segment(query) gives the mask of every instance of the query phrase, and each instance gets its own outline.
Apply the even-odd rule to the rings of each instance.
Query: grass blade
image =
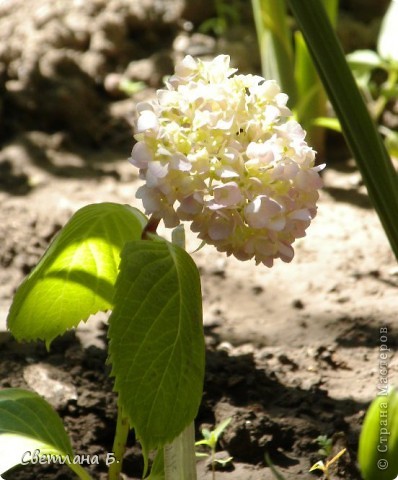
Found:
[[[386,149],[374,123],[370,116],[346,61],[342,50],[322,3],[318,0],[288,0],[292,12],[303,34],[326,91],[340,121],[345,136],[354,156],[368,191],[369,196],[379,216],[396,257],[398,258],[398,224],[397,220],[398,202],[398,187],[397,176]]]

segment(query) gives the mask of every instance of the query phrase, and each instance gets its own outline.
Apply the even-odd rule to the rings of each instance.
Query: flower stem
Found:
[[[117,422],[115,435],[114,440],[113,449],[114,457],[115,461],[109,465],[108,480],[119,480],[123,462],[123,457],[125,452],[126,446],[127,438],[130,428],[127,417],[123,416],[122,410],[120,406],[118,406]]]
[[[164,458],[165,480],[196,480],[196,464],[194,434],[194,423],[192,422],[182,433],[169,444],[164,447]]]
[[[149,218],[149,220],[142,233],[142,239],[148,239],[148,234],[155,234],[158,226],[161,220],[153,216]]]
[[[164,462],[165,480],[196,480],[196,463],[195,446],[194,423],[192,422],[182,433],[169,444],[164,447]],[[185,248],[185,235],[183,226],[180,225],[173,230],[172,235],[172,242],[176,245],[182,248]]]

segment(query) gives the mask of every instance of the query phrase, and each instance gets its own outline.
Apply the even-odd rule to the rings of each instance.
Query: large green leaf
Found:
[[[112,203],[91,204],[77,211],[54,240],[40,262],[18,289],[15,295],[8,317],[8,327],[16,338],[26,340],[43,339],[49,344],[54,338],[99,311],[105,311],[111,308],[121,249],[127,241],[140,238],[146,218],[137,210],[127,206]]]
[[[73,465],[74,456],[71,444],[60,418],[50,405],[37,394],[26,390],[10,388],[0,391],[0,475],[19,464],[25,464],[40,457],[44,460],[48,458],[47,464],[51,462],[51,456],[63,459],[57,463],[67,463],[83,480],[91,477],[78,465]]]
[[[162,447],[180,434],[196,416],[202,394],[204,371],[204,339],[203,334],[200,280],[197,268],[189,255],[182,249],[168,242],[147,240],[127,243],[122,253],[119,276],[116,284],[115,305],[109,320],[110,360],[120,403],[124,411],[142,444],[145,456],[152,449]]]

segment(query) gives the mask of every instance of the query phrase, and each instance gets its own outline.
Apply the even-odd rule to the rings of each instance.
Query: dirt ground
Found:
[[[203,426],[212,427],[229,417],[233,418],[221,441],[219,455],[232,456],[233,460],[217,472],[216,480],[266,480],[274,478],[264,459],[266,451],[287,480],[316,478],[321,475],[307,471],[320,458],[317,436],[324,435],[333,440],[333,453],[346,446],[347,451],[334,470],[332,479],[360,480],[356,462],[359,432],[368,403],[378,393],[380,344],[388,343],[390,384],[398,385],[398,332],[397,317],[398,267],[354,163],[336,135],[329,138],[324,180],[317,217],[309,229],[307,237],[296,242],[296,253],[292,264],[276,263],[272,269],[228,258],[208,246],[192,254],[201,272],[207,356],[204,396],[196,423],[198,440]],[[117,2],[86,1],[92,10],[81,18],[80,36],[69,37],[55,28],[65,21],[62,1],[53,3],[30,0],[36,14],[26,17],[37,45],[30,58],[42,58],[43,38],[34,36],[51,30],[57,39],[67,39],[67,47],[46,46],[49,71],[24,59],[18,41],[11,50],[0,52],[0,59],[6,67],[2,77],[2,147],[0,154],[0,388],[19,386],[36,390],[50,401],[61,415],[78,454],[100,455],[100,465],[91,465],[93,478],[105,479],[105,454],[111,451],[116,409],[106,358],[106,315],[99,315],[55,342],[48,354],[42,344],[17,344],[5,329],[5,321],[13,293],[26,274],[32,269],[56,232],[77,209],[89,203],[113,201],[140,206],[134,195],[139,183],[136,170],[126,161],[132,146],[131,128],[135,102],[151,95],[166,70],[184,49],[221,49],[223,42],[212,43],[212,37],[196,37],[182,28],[179,19],[189,2],[174,2],[174,18],[150,16],[146,28],[152,29],[144,49],[129,29],[135,29],[138,13],[124,10],[127,19],[125,37],[116,36]],[[160,67],[154,84],[142,77],[148,87],[131,98],[110,92],[109,85],[124,75],[136,81],[145,66],[132,65],[125,59],[132,54],[148,68]],[[64,467],[24,467],[4,475],[7,480],[36,478],[64,480],[75,478]],[[141,479],[142,463],[139,446],[131,433],[124,471],[126,479]],[[27,3],[9,0],[0,4],[0,26],[21,20]],[[198,463],[199,480],[211,479],[208,461]],[[159,38],[166,38],[170,47],[153,61]],[[86,100],[78,106],[66,103],[78,91]],[[187,229],[189,251],[195,251],[199,243]],[[98,26],[90,33],[83,20],[92,15]],[[92,52],[103,62],[99,71],[89,71],[94,64]],[[50,65],[69,69],[64,77],[50,69]],[[198,13],[186,8],[185,13],[195,25]],[[47,28],[38,28],[32,19],[37,17]],[[28,29],[20,27],[18,35],[28,35]],[[379,332],[387,327],[387,342]],[[132,38],[130,50],[122,43]],[[240,55],[232,39],[228,44]]]

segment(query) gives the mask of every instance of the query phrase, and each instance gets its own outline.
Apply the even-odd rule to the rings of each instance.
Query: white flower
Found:
[[[315,166],[315,152],[305,143],[305,132],[292,116],[286,104],[288,99],[275,81],[252,75],[239,75],[229,65],[229,56],[221,55],[210,61],[197,60],[188,56],[176,66],[175,73],[166,84],[166,89],[157,91],[157,101],[137,104],[138,118],[135,137],[137,141],[132,152],[131,163],[140,169],[140,176],[146,183],[137,190],[137,197],[142,199],[146,213],[164,220],[167,227],[173,227],[186,220],[191,221],[191,228],[204,241],[215,246],[219,250],[243,260],[254,258],[256,262],[271,266],[277,257],[289,263],[294,255],[292,245],[295,239],[305,235],[305,231],[316,214],[317,190],[323,185],[319,173],[322,166]]]

